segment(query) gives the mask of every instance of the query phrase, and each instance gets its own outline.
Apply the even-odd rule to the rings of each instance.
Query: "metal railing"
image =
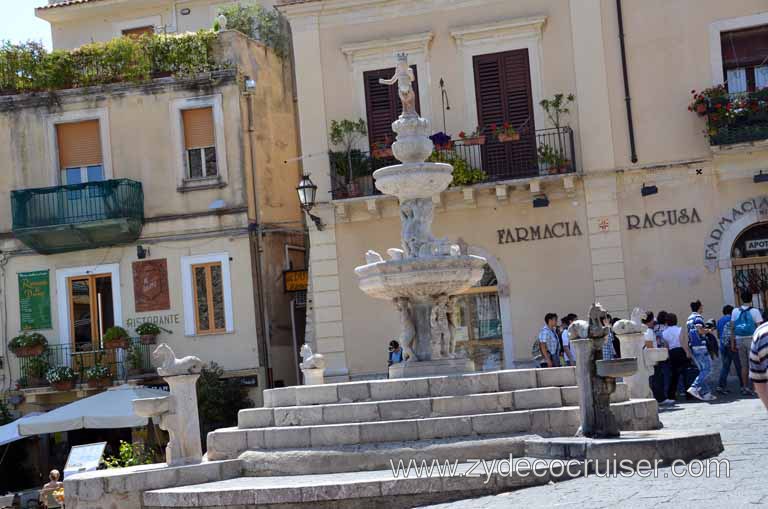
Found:
[[[574,132],[568,127],[535,130],[521,130],[516,140],[502,142],[492,136],[485,136],[484,144],[476,144],[469,140],[457,140],[448,145],[436,148],[431,159],[452,163],[459,159],[466,163],[466,168],[482,170],[485,175],[483,182],[493,182],[562,173],[572,173],[576,171],[574,141]],[[370,152],[354,150],[348,154],[344,152],[330,152],[331,190],[333,199],[355,198],[380,194],[374,185],[373,172],[380,168],[398,163],[388,150]]]
[[[127,218],[142,221],[144,212],[142,183],[127,179],[115,179],[88,183],[11,191],[13,230],[83,223],[112,219]]]
[[[741,125],[728,126],[719,128],[716,132],[710,135],[710,145],[716,146],[764,140],[768,140],[768,119],[763,122]]]
[[[34,357],[24,357],[18,359],[20,373],[17,385],[22,388],[43,387],[49,385],[45,377],[48,368],[65,367],[71,367],[77,375],[75,383],[87,383],[85,372],[87,368],[97,365],[104,366],[108,368],[114,380],[122,381],[148,373],[153,370],[151,355],[155,345],[142,344],[138,338],[132,338],[129,349],[78,349],[71,345],[49,345],[41,355]]]

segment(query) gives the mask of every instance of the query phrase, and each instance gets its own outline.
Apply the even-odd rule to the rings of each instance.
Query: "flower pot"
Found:
[[[101,377],[103,378],[90,379],[86,382],[89,388],[101,388],[108,387],[112,385],[112,377]]]
[[[151,334],[140,335],[140,343],[144,345],[154,345],[156,342],[157,335]]]
[[[353,181],[347,184],[347,195],[349,198],[353,198],[361,196],[359,183],[355,181]]]
[[[39,387],[47,385],[47,382],[44,377],[32,376],[27,376],[27,385],[30,387]]]
[[[448,150],[452,150],[455,144],[451,141],[446,143],[438,145],[434,145],[436,150],[441,150],[445,151]]]
[[[390,158],[394,155],[391,148],[383,148],[381,149],[373,149],[372,153],[372,157],[378,159],[385,159]]]
[[[504,133],[500,133],[498,136],[498,140],[503,143],[507,142],[511,142],[518,141],[520,138],[520,134],[516,132],[510,134]]]
[[[66,391],[74,389],[75,384],[75,380],[66,380],[64,381],[57,382],[50,384],[54,389],[58,391]]]
[[[707,111],[707,107],[705,104],[701,103],[699,104],[697,104],[695,109],[697,114],[703,114]]]
[[[13,350],[13,352],[16,356],[20,358],[35,357],[41,355],[45,349],[45,345],[35,345],[33,346],[23,347]]]
[[[571,170],[571,163],[568,159],[566,161],[562,163],[563,164],[559,166],[558,171],[561,174],[565,174],[570,172]]]
[[[484,135],[480,135],[482,136],[478,136],[470,138],[466,138],[462,139],[462,144],[467,146],[478,145],[484,145],[486,140],[486,136]]]
[[[129,346],[129,338],[119,338],[117,339],[108,340],[104,339],[104,349],[119,349],[117,348],[127,349]]]

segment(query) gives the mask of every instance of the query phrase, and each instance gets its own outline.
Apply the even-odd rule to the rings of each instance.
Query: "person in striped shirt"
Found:
[[[759,326],[755,333],[751,344],[749,356],[749,378],[753,383],[755,391],[758,395],[766,408],[768,410],[768,323]]]

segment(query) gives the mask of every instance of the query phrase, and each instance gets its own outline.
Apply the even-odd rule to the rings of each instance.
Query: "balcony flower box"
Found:
[[[509,134],[502,133],[497,136],[498,140],[503,143],[518,141],[520,139],[520,135],[518,132],[514,132]]]
[[[517,141],[520,139],[520,133],[508,122],[506,122],[500,126],[493,124],[489,127],[498,140],[503,143]]]
[[[462,138],[462,144],[466,146],[470,146],[485,145],[486,141],[486,135],[481,135],[479,136]]]
[[[46,339],[42,334],[36,333],[27,333],[25,332],[15,337],[9,342],[9,348],[17,357],[21,358],[36,357],[42,354],[45,350],[48,344]]]
[[[121,327],[115,327],[109,328],[106,332],[103,339],[104,349],[117,349],[119,348],[126,349],[130,346],[130,340],[127,331]]]
[[[385,148],[374,148],[371,153],[373,158],[378,159],[387,159],[393,157],[393,152],[391,147],[387,147]]]
[[[76,374],[70,367],[64,366],[53,367],[48,370],[46,374],[46,379],[56,391],[64,391],[73,390],[75,383]]]
[[[50,385],[57,391],[69,391],[74,389],[75,385],[75,380],[66,380],[64,381],[57,382]]]
[[[111,386],[112,384],[113,377],[109,369],[105,366],[97,364],[88,368],[84,372],[84,376],[87,381],[88,388],[102,388]]]
[[[144,322],[136,328],[136,333],[139,334],[141,344],[146,345],[152,345],[156,344],[157,337],[160,333],[160,328],[156,324]]]

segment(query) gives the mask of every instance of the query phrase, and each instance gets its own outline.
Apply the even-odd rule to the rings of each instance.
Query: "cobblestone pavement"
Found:
[[[713,478],[687,476],[679,478],[673,477],[669,468],[660,469],[658,478],[640,476],[609,478],[588,477],[486,497],[430,506],[433,509],[497,509],[513,507],[536,508],[567,507],[581,507],[585,509],[610,508],[714,508],[726,509],[748,507],[768,507],[768,436],[767,432],[768,414],[759,400],[722,397],[714,403],[684,402],[669,410],[662,410],[660,417],[666,429],[719,430],[725,450],[718,458],[730,461],[730,477]]]

